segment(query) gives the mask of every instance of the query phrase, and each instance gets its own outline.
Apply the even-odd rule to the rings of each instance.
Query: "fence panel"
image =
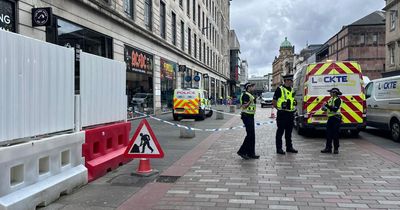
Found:
[[[124,63],[82,52],[80,58],[80,84],[81,106],[81,125],[84,127],[101,124],[126,120],[127,116],[127,99],[125,91],[126,79],[126,67]]]
[[[74,50],[40,41],[26,37],[13,33],[0,30],[0,140],[0,144],[22,138],[73,129],[74,125]]]

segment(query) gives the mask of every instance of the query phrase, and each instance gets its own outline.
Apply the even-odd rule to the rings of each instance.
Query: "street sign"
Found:
[[[130,141],[124,154],[126,157],[133,158],[164,158],[164,153],[162,149],[157,140],[155,135],[146,119],[143,119],[138,126],[131,140]]]

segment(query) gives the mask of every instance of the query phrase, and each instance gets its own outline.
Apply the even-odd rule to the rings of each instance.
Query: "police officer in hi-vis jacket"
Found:
[[[246,83],[244,87],[245,89],[240,98],[241,110],[242,108],[241,114],[241,118],[245,126],[246,130],[246,136],[242,145],[237,153],[241,157],[246,160],[251,159],[259,159],[260,156],[255,154],[255,126],[254,117],[256,109],[256,100],[252,93],[254,89],[255,84]]]
[[[273,98],[273,107],[278,110],[277,115],[277,120],[276,118],[277,123],[276,140],[276,150],[278,154],[284,155],[285,153],[282,148],[282,137],[285,132],[286,148],[286,152],[293,153],[299,152],[293,148],[291,136],[293,128],[294,122],[294,115],[296,104],[294,97],[293,87],[293,75],[287,75],[283,76],[284,84],[278,87],[275,92]]]
[[[334,154],[338,154],[339,152],[338,147],[339,149],[339,134],[341,121],[342,119],[340,111],[341,102],[342,102],[339,96],[342,95],[342,94],[338,88],[333,88],[327,92],[330,92],[331,97],[328,101],[328,102],[323,105],[322,110],[327,112],[328,117],[327,126],[327,131],[326,144],[325,149],[322,150],[321,153],[332,153],[332,140],[333,142],[334,150]]]

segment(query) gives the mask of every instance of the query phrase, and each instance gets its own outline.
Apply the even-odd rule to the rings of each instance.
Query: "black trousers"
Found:
[[[282,138],[284,133],[285,133],[286,147],[286,149],[293,148],[292,141],[292,132],[294,124],[294,115],[292,112],[282,111],[278,111],[277,116],[277,128],[278,126],[276,133],[276,149],[281,151],[282,147]]]
[[[338,117],[332,116],[334,117],[329,117],[327,123],[327,130],[326,145],[326,149],[332,149],[332,140],[333,142],[334,149],[339,149],[339,140],[341,119]]]
[[[245,113],[241,113],[241,118],[245,126],[246,130],[246,136],[244,140],[242,145],[239,150],[238,153],[245,154],[249,156],[254,156],[255,154],[255,130],[254,115],[250,115]]]

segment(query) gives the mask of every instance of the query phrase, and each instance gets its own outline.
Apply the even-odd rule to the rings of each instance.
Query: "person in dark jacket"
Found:
[[[330,92],[331,97],[328,101],[328,103],[323,104],[322,110],[327,112],[328,118],[327,125],[327,129],[326,144],[325,149],[322,150],[321,153],[332,153],[332,140],[333,142],[334,150],[334,154],[338,154],[339,152],[339,135],[341,120],[342,119],[340,111],[340,107],[342,102],[339,96],[342,95],[342,94],[338,88],[333,88],[327,92]]]
[[[255,126],[254,117],[256,110],[256,100],[253,94],[255,84],[247,83],[245,85],[245,90],[242,94],[240,100],[242,112],[241,110],[241,118],[245,126],[246,130],[246,136],[244,140],[242,145],[237,153],[241,157],[246,160],[251,159],[259,159],[260,156],[255,154]]]

